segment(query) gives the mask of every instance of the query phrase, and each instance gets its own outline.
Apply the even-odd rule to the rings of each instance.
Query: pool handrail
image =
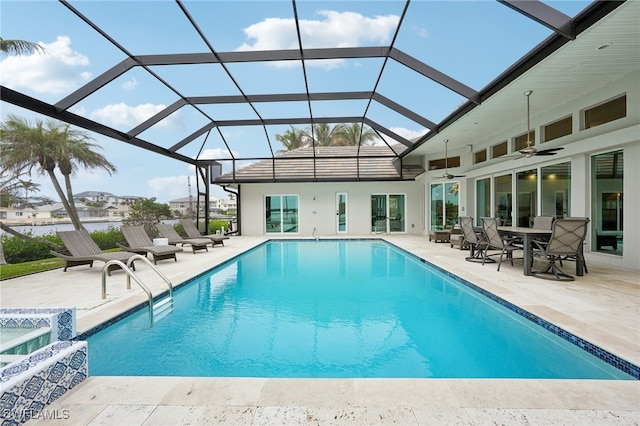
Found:
[[[105,263],[102,269],[102,300],[106,299],[106,280],[109,268],[110,265],[119,265],[127,275],[127,290],[131,290],[131,278],[133,278],[143,290],[147,294],[149,306],[149,316],[150,324],[153,324],[154,317],[153,313],[154,309],[153,296],[151,290],[132,272],[131,264],[136,260],[141,260],[148,264],[165,282],[168,287],[169,294],[168,298],[172,301],[173,297],[173,286],[170,280],[155,266],[145,256],[137,254],[128,259],[127,264],[125,264],[119,260],[111,260]]]

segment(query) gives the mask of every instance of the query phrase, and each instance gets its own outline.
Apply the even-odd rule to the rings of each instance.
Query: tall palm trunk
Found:
[[[74,207],[73,209],[66,197],[58,180],[53,170],[46,170],[63,205],[68,213],[74,227],[77,230],[85,229],[80,221]]]
[[[64,177],[67,195],[67,199],[69,203],[70,207],[70,213],[72,210],[75,219],[81,228],[76,227],[76,229],[84,229],[79,217],[74,200],[73,193],[70,176],[69,174],[64,174]]]

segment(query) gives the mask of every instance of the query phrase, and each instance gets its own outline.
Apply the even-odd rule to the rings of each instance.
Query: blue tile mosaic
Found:
[[[37,415],[49,404],[80,383],[88,377],[88,367],[87,346],[86,342],[59,341],[40,349],[36,352],[17,363],[11,364],[0,370],[0,378],[3,390],[0,399],[0,419],[3,425],[19,425]]]

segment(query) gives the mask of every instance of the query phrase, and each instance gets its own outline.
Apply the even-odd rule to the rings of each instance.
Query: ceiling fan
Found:
[[[557,151],[564,149],[563,147],[553,148],[541,150],[538,150],[532,146],[531,147],[532,143],[530,137],[530,97],[532,93],[532,89],[524,92],[524,94],[527,98],[527,146],[519,151],[520,155],[515,158],[520,158],[524,157],[529,158],[533,156],[544,156],[555,155]]]
[[[448,180],[456,178],[465,177],[465,175],[455,175],[448,173],[448,148],[447,150],[448,139],[444,139],[445,147],[445,172],[442,176],[441,179],[446,179]]]

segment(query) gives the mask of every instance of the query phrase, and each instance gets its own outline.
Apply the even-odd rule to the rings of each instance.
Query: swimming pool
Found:
[[[195,279],[175,291],[175,307],[173,313],[149,327],[147,310],[141,310],[89,337],[90,375],[241,377],[300,377],[304,378],[373,377],[634,379],[628,375],[498,303],[489,299],[453,277],[388,243],[379,240],[277,241],[267,242]]]

